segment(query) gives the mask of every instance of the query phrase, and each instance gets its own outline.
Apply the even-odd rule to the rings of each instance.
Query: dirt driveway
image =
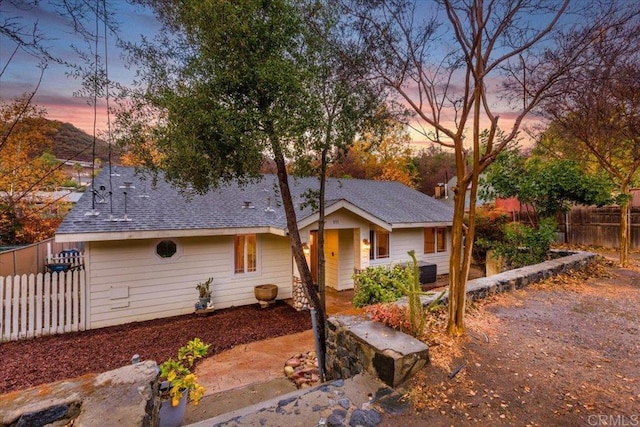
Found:
[[[468,337],[453,340],[443,334],[444,315],[432,325],[430,348],[432,362],[408,385],[406,392],[413,405],[412,409],[396,415],[385,413],[382,426],[407,425],[459,426],[472,424],[522,426],[640,426],[640,267],[637,258],[633,267],[626,269],[612,267],[595,269],[598,277],[575,276],[534,285],[524,290],[500,295],[483,301],[471,307],[467,320]],[[458,367],[460,372],[449,378]]]

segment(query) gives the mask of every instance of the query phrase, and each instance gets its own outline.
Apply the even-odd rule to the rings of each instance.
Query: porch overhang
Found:
[[[355,205],[343,199],[341,199],[325,207],[325,217],[330,215],[341,209],[344,209],[387,231],[392,231],[392,225],[369,213]],[[309,226],[319,221],[319,213],[315,213],[297,222],[300,229],[301,229]]]

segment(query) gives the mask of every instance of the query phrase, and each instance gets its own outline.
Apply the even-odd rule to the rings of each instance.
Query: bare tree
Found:
[[[615,20],[595,29],[589,35],[594,43],[585,51],[583,64],[567,75],[562,87],[565,96],[547,100],[542,110],[543,114],[551,120],[551,124],[540,144],[548,150],[552,150],[564,157],[585,159],[597,165],[597,169],[605,172],[618,191],[618,202],[621,213],[619,234],[620,264],[627,267],[630,240],[629,215],[631,196],[629,191],[631,186],[638,183],[640,166],[640,11],[616,16]]]
[[[457,187],[454,192],[455,208],[452,230],[452,245],[449,274],[449,310],[448,333],[455,335],[464,334],[465,288],[470,267],[479,176],[507,146],[515,142],[526,117],[546,99],[559,95],[559,84],[573,66],[579,63],[585,49],[592,41],[587,35],[589,31],[570,33],[574,36],[568,39],[563,32],[561,17],[569,12],[569,1],[525,0],[515,2],[503,0],[444,0],[440,2],[416,2],[401,0],[387,0],[364,5],[356,1],[343,4],[357,31],[369,45],[367,50],[371,55],[366,72],[386,83],[416,115],[411,125],[427,139],[453,151],[456,159]],[[582,8],[580,12],[594,14],[587,21],[591,30],[604,25],[611,11],[581,2],[571,5]],[[503,109],[508,111],[509,121],[500,118]],[[487,131],[486,138],[480,138],[483,130]],[[469,215],[465,225],[465,211]],[[469,204],[465,206],[467,192]]]

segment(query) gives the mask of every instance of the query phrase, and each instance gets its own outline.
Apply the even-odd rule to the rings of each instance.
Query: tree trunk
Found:
[[[317,290],[313,282],[310,270],[303,251],[297,221],[295,210],[291,195],[284,156],[279,141],[275,136],[270,136],[271,144],[277,169],[278,182],[285,211],[287,224],[293,256],[301,276],[302,284],[308,298],[315,309],[321,348],[318,357],[318,361],[322,372],[324,372],[324,363],[326,351],[326,316],[324,308],[320,301]]]
[[[320,295],[320,302],[323,310],[326,314],[326,278],[325,269],[326,261],[324,252],[325,238],[324,234],[325,224],[325,200],[326,178],[326,164],[327,150],[323,149],[321,153],[320,189],[319,196],[319,207],[318,230],[318,288]]]
[[[454,336],[464,335],[465,331],[464,313],[465,311],[465,298],[466,278],[463,273],[463,256],[464,238],[465,234],[464,229],[464,208],[466,192],[466,188],[462,188],[459,184],[454,194],[454,201],[455,205],[452,230],[450,264],[449,271],[449,312],[447,329],[447,333]]]
[[[620,227],[619,231],[620,239],[620,264],[623,268],[628,266],[629,239],[630,241],[629,230],[629,215],[630,199],[626,197],[620,205]],[[623,189],[623,195],[628,195],[626,189]]]

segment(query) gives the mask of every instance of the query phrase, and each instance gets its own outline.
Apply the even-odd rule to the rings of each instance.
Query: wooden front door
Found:
[[[310,269],[312,278],[314,283],[317,284],[318,282],[318,231],[316,230],[310,232],[310,243],[309,241],[310,249]]]

